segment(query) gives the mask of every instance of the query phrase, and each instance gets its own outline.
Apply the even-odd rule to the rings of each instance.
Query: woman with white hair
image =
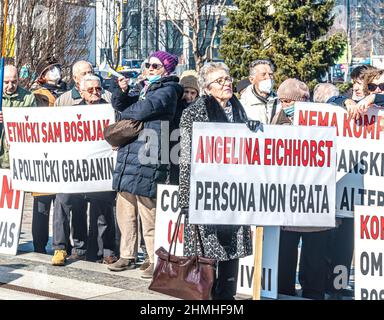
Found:
[[[212,299],[220,299],[233,300],[236,293],[239,259],[252,254],[251,230],[249,226],[221,225],[198,225],[197,228],[192,228],[188,221],[189,193],[192,130],[193,122],[245,123],[247,119],[244,109],[238,100],[233,94],[232,86],[233,80],[230,76],[228,67],[223,63],[208,63],[200,70],[199,81],[200,90],[203,94],[194,104],[184,110],[180,121],[181,139],[181,147],[179,193],[179,206],[186,215],[184,233],[184,255],[191,256],[195,255],[194,234],[196,229],[200,235],[205,257],[217,259],[217,271],[216,280],[212,292]],[[197,253],[201,255],[201,248],[197,246]]]

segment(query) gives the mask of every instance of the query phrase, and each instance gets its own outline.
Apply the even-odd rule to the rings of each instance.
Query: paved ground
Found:
[[[19,246],[19,251],[16,256],[0,255],[0,299],[29,299],[83,299],[96,300],[100,299],[127,300],[139,300],[143,299],[152,300],[174,299],[171,297],[155,293],[148,290],[149,280],[140,279],[141,272],[137,269],[114,273],[108,270],[106,265],[91,262],[79,261],[68,264],[63,267],[55,267],[51,265],[52,251],[48,251],[48,255],[33,253],[31,229],[32,203],[32,197],[28,194],[26,197]],[[49,234],[52,235],[52,229]]]
[[[48,250],[48,255],[33,253],[31,229],[32,213],[32,197],[27,193],[25,201],[18,255],[14,256],[0,254],[0,300],[46,300],[57,299],[118,300],[168,300],[174,298],[148,290],[149,280],[140,279],[141,272],[139,269],[123,271],[117,273],[109,271],[105,265],[91,262],[79,261],[67,264],[63,267],[51,266],[52,250]],[[250,299],[250,296],[238,296],[238,299]],[[293,297],[279,296],[279,299],[293,299]],[[52,235],[52,229],[49,234]]]

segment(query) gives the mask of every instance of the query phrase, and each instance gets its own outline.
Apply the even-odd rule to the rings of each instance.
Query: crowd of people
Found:
[[[53,265],[62,266],[69,260],[85,260],[105,263],[109,270],[116,272],[140,267],[143,278],[152,279],[155,261],[154,247],[157,185],[166,183],[179,185],[179,206],[186,219],[184,231],[184,255],[192,255],[202,250],[194,244],[195,232],[199,233],[206,257],[217,259],[217,273],[212,293],[213,299],[234,299],[236,293],[239,259],[252,254],[251,230],[249,226],[200,225],[195,229],[188,221],[192,128],[194,122],[245,123],[251,131],[256,131],[261,124],[292,125],[296,101],[310,101],[329,104],[345,108],[352,117],[357,119],[373,105],[383,105],[384,98],[384,71],[363,65],[355,68],[351,75],[353,87],[351,97],[340,95],[338,88],[330,83],[317,84],[312,95],[306,84],[298,79],[288,78],[274,91],[274,66],[270,60],[254,60],[249,67],[249,78],[233,80],[227,66],[220,62],[209,62],[203,66],[198,74],[192,70],[184,72],[179,79],[174,73],[179,59],[166,51],[155,51],[144,63],[140,80],[134,87],[130,87],[128,79],[122,77],[118,78],[112,92],[104,90],[90,63],[86,61],[77,61],[72,68],[72,78],[74,85],[69,91],[62,77],[61,66],[57,60],[50,59],[40,64],[36,70],[37,78],[29,91],[19,85],[18,71],[15,66],[7,65],[4,70],[3,107],[80,106],[104,103],[111,103],[119,120],[128,119],[141,124],[140,128],[150,129],[157,133],[158,141],[147,141],[136,137],[131,142],[116,148],[117,160],[113,175],[113,191],[69,194],[34,194],[32,233],[35,252],[46,253],[49,235],[49,214],[53,205]],[[313,299],[324,299],[327,292],[337,298],[348,293],[345,288],[339,289],[334,286],[335,266],[342,265],[347,268],[349,277],[353,253],[353,218],[336,219],[336,228],[281,228],[279,256],[278,287],[279,293],[295,296],[296,268],[298,261],[298,246],[301,241],[299,276],[303,297]],[[170,165],[160,162],[163,146],[160,140],[165,134],[161,125],[162,121],[168,121],[172,130],[180,130],[180,161],[171,161]],[[1,168],[9,168],[9,147],[2,128],[1,134],[0,161]],[[157,161],[143,163],[140,154],[142,147],[156,151],[151,154]],[[138,250],[140,246],[147,256],[142,264],[138,265]],[[0,111],[0,121],[2,126],[3,117]],[[89,210],[89,226],[86,218]],[[171,141],[170,148],[177,144]],[[119,230],[114,230],[116,221]]]

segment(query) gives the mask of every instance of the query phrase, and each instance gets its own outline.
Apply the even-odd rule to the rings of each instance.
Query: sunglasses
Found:
[[[373,83],[369,83],[367,86],[368,90],[370,91],[374,91],[379,87],[381,91],[384,91],[384,83],[377,84],[379,85]]]
[[[152,63],[145,63],[145,68],[148,69],[152,66],[153,69],[158,70],[164,66],[162,64],[154,63],[150,64]]]
[[[95,92],[98,93],[99,93],[103,90],[102,89],[101,87],[89,87],[91,88],[86,88],[88,89],[84,90],[91,94]]]
[[[219,78],[215,80],[208,84],[208,86],[214,83],[216,83],[223,87],[227,82],[231,84],[233,83],[233,78],[228,76],[227,77],[221,78]]]

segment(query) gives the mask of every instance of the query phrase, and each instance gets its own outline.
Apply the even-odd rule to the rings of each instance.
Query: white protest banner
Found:
[[[264,227],[262,262],[261,296],[266,298],[277,299],[278,295],[278,261],[279,249],[280,227]],[[254,257],[254,253],[253,255],[240,259],[239,260],[239,273],[237,287],[237,294],[243,294],[252,296],[253,290]],[[252,225],[252,236],[255,237],[256,227]],[[255,250],[254,245],[252,250]]]
[[[14,190],[10,177],[10,170],[0,169],[0,181],[1,185],[0,200],[0,254],[7,254],[16,255],[17,251],[22,219],[22,215],[24,199],[24,191]]]
[[[174,229],[180,210],[178,206],[178,186],[172,185],[163,185],[159,184],[157,188],[156,219],[155,224],[155,251],[162,246],[168,252]],[[183,256],[183,243],[184,221],[184,215],[181,220],[181,226],[177,238],[176,255]],[[157,257],[156,262],[157,264]]]
[[[384,130],[381,121],[384,117],[384,110],[376,108],[370,108],[369,112],[357,121],[351,119],[343,108],[328,104],[310,103],[297,103],[295,106],[295,116],[294,123],[301,126],[331,126],[336,128],[337,138],[337,152],[338,156],[337,165],[336,210],[336,216],[341,217],[353,217],[354,205],[371,205],[384,206],[384,192],[381,187],[384,183],[384,153],[379,151],[382,149],[384,138]],[[370,181],[369,189],[364,183],[365,178]]]
[[[336,161],[335,128],[324,128],[264,125],[264,132],[251,132],[244,124],[194,123],[191,160],[190,201],[189,211],[191,223],[202,224],[224,224],[278,226],[335,226],[335,197]]]
[[[112,174],[115,163],[116,153],[104,139],[103,131],[105,127],[114,122],[114,111],[110,105],[83,105],[71,107],[6,108],[3,109],[4,117],[6,138],[10,145],[11,178],[14,188],[26,191],[49,193],[72,193],[106,191],[112,190]]]
[[[384,208],[373,206],[355,206],[355,300],[384,300],[383,254],[384,238]]]
[[[170,185],[158,185],[157,194],[157,198],[155,234],[155,252],[158,248],[163,247],[168,251],[175,224],[180,211],[178,205],[178,186]],[[269,227],[264,229],[263,256],[263,275],[261,296],[269,298],[277,298],[277,282],[278,260],[279,238],[279,227]],[[239,268],[237,293],[252,296],[253,264],[254,260],[254,256],[252,255],[239,260]],[[184,217],[182,217],[180,230],[177,239],[176,255],[183,256],[183,247]]]

